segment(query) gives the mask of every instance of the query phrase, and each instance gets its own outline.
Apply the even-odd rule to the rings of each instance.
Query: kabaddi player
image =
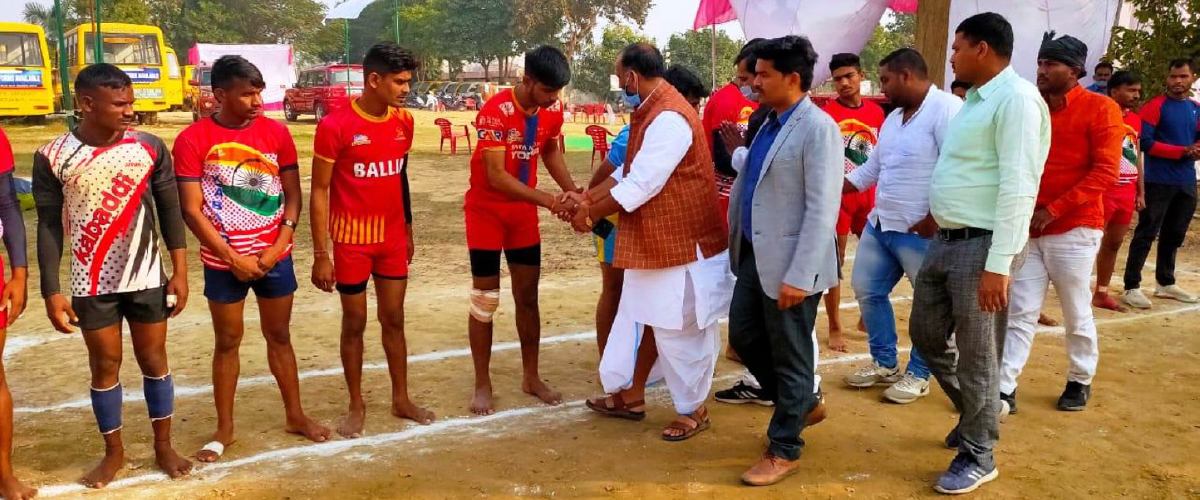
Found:
[[[559,146],[563,116],[559,95],[571,78],[567,58],[557,48],[542,46],[525,53],[525,74],[520,84],[489,99],[477,115],[478,147],[471,159],[470,187],[465,197],[464,211],[473,282],[468,330],[475,372],[475,393],[469,409],[476,414],[490,415],[495,407],[489,369],[493,332],[493,318],[500,299],[500,261],[502,251],[509,265],[523,368],[522,390],[549,404],[559,404],[563,398],[541,379],[538,372],[538,354],[540,334],[538,295],[541,255],[538,207],[545,207],[565,220],[579,196],[575,184],[566,168],[563,152]],[[537,188],[537,160],[542,157],[550,174],[564,193],[557,196]]]
[[[156,463],[171,479],[189,474],[193,465],[176,453],[171,444],[174,387],[166,352],[167,318],[178,316],[187,302],[186,230],[182,218],[170,153],[161,138],[132,129],[134,94],[130,77],[114,65],[102,63],[89,66],[77,75],[74,86],[82,118],[76,129],[61,135],[38,150],[34,157],[32,188],[38,212],[38,255],[42,292],[51,324],[61,333],[73,333],[73,327],[81,328],[90,358],[92,408],[105,443],[105,455],[100,464],[83,478],[83,484],[96,489],[109,484],[124,465],[122,429],[122,386],[118,378],[122,361],[122,319],[128,322],[135,356],[143,376],[143,391],[153,429]],[[70,301],[60,291],[59,273],[64,245],[64,222],[70,241]],[[163,270],[156,219],[171,258],[174,275],[167,281]]]
[[[201,243],[200,257],[204,267],[205,287],[216,339],[212,365],[213,397],[217,410],[217,429],[212,439],[196,456],[202,462],[215,462],[234,441],[233,407],[240,367],[239,350],[244,331],[244,304],[249,291],[253,288],[259,307],[261,330],[267,344],[268,363],[282,394],[286,418],[285,430],[317,442],[327,441],[330,431],[305,415],[301,405],[296,361],[289,333],[294,293],[297,288],[291,253],[293,234],[301,211],[302,199],[295,144],[286,126],[261,114],[264,81],[258,68],[241,56],[231,55],[218,58],[211,70],[213,93],[219,104],[217,113],[186,128],[175,141],[173,153],[184,220]]]
[[[367,318],[367,281],[374,279],[383,344],[392,385],[391,411],[394,416],[429,425],[435,414],[412,403],[407,391],[407,349],[404,331],[404,304],[409,266],[415,251],[407,170],[408,154],[413,142],[413,116],[402,108],[418,63],[411,52],[393,43],[383,42],[371,47],[363,60],[364,92],[347,106],[328,115],[318,125],[315,139],[310,209],[315,262],[312,273],[313,284],[325,292],[339,291],[342,305],[341,357],[350,398],[348,412],[336,431],[344,437],[360,437],[364,430],[366,406],[362,394],[363,337]],[[391,202],[399,197],[403,203]]]
[[[27,254],[25,228],[13,178],[15,162],[10,143],[0,127],[0,231],[7,251],[13,276],[6,282],[0,277],[3,287],[0,291],[0,354],[2,354],[8,326],[12,325],[24,311],[26,304]],[[0,495],[9,500],[24,500],[36,496],[37,490],[23,485],[14,475],[11,461],[13,412],[11,394],[7,385],[2,362],[0,358]],[[0,258],[0,273],[4,267]]]

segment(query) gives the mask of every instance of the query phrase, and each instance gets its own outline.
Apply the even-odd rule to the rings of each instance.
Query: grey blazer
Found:
[[[739,148],[732,162],[739,174],[732,188],[729,208],[730,236],[730,263],[736,275],[743,241],[742,212],[742,196],[746,182],[757,181],[752,202],[752,241],[759,277],[765,294],[776,300],[782,283],[813,293],[826,290],[838,284],[840,273],[836,252],[836,227],[844,175],[843,143],[838,124],[806,97],[783,125],[768,153],[759,179],[750,179],[744,174],[749,157],[748,148]],[[762,139],[761,130],[755,141]]]

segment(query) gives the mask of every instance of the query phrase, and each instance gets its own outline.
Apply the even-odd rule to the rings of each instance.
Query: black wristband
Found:
[[[281,219],[280,225],[289,227],[295,230],[297,226],[297,222],[289,219],[283,218],[285,219]]]

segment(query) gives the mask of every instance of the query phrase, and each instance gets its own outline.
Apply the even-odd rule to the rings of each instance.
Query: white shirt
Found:
[[[879,143],[866,163],[847,175],[848,181],[861,191],[877,185],[875,207],[869,216],[869,222],[880,226],[882,230],[908,233],[910,228],[929,214],[929,196],[932,173],[938,159],[948,123],[963,105],[963,100],[932,85],[923,102],[906,124],[903,120],[904,109],[898,108],[888,115],[881,129]]]
[[[727,314],[733,286],[733,278],[729,270],[727,251],[705,259],[697,244],[697,260],[688,264],[662,269],[628,269],[625,273],[620,309],[632,320],[642,324],[669,329],[706,328]],[[640,148],[633,160],[628,174],[611,189],[611,195],[626,212],[634,212],[660,192],[691,146],[693,134],[690,125],[681,114],[666,110],[659,114],[647,128]],[[695,311],[696,325],[684,325],[684,294],[689,276],[695,298]]]

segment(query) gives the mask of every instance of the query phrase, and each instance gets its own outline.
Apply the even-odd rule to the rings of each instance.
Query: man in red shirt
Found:
[[[848,174],[867,161],[878,142],[878,134],[886,116],[881,107],[873,102],[862,99],[861,88],[863,77],[860,60],[856,54],[838,53],[831,58],[829,66],[839,96],[823,108],[839,125],[843,140],[845,173]],[[843,195],[837,226],[839,264],[845,260],[845,253],[850,232],[860,237],[867,222],[867,217],[874,207],[875,191],[875,187],[862,191]],[[826,346],[835,351],[846,352],[846,346],[841,330],[840,313],[840,283],[825,295],[825,306],[829,322],[829,335]],[[865,330],[860,319],[859,330]]]
[[[367,316],[366,286],[374,278],[385,354],[392,383],[391,414],[429,425],[435,414],[412,403],[407,392],[407,349],[404,331],[404,305],[409,267],[415,251],[407,171],[408,154],[413,142],[413,117],[402,107],[418,64],[411,52],[387,41],[374,45],[364,57],[364,91],[351,105],[328,115],[318,125],[315,139],[310,214],[315,258],[312,281],[320,290],[340,292],[343,312],[341,340],[341,356],[350,397],[348,413],[337,431],[345,437],[361,437],[364,428],[366,407],[361,390],[364,333]],[[401,197],[402,203],[383,202]],[[333,261],[328,255],[332,238]]]
[[[1125,131],[1119,107],[1111,98],[1087,90],[1077,83],[1085,75],[1086,45],[1071,36],[1052,39],[1052,32],[1045,35],[1038,57],[1037,85],[1049,108],[1052,134],[1049,155],[1042,175],[1031,225],[1027,256],[1013,273],[1010,288],[1010,307],[999,380],[1000,397],[1009,403],[1010,413],[1015,413],[1017,380],[1029,356],[1039,314],[1049,284],[1053,284],[1059,296],[1064,316],[1066,349],[1070,360],[1066,387],[1056,406],[1063,411],[1081,411],[1086,407],[1099,356],[1096,331],[1091,305],[1090,277],[1106,224],[1103,196],[1118,180],[1122,141]]]
[[[1140,102],[1142,85],[1139,77],[1130,71],[1117,71],[1108,79],[1107,94],[1121,107],[1125,128],[1118,182],[1104,194],[1105,218],[1106,223],[1104,236],[1096,261],[1097,286],[1092,301],[1094,307],[1118,311],[1122,309],[1117,300],[1108,294],[1108,288],[1114,269],[1117,256],[1130,227],[1133,214],[1145,208],[1145,196],[1142,152],[1140,146],[1142,119],[1134,110]]]
[[[737,174],[732,166],[731,159],[732,152],[727,150],[719,134],[722,123],[733,123],[743,132],[747,129],[750,116],[758,106],[751,85],[754,78],[754,70],[757,59],[753,51],[766,40],[760,38],[751,40],[745,44],[735,58],[735,75],[732,81],[712,94],[705,105],[702,115],[702,125],[712,153],[720,202],[722,211],[727,214],[730,191]]]
[[[0,127],[0,234],[2,234],[12,272],[11,280],[4,282],[0,273],[0,306],[8,305],[6,310],[0,310],[0,356],[8,328],[20,317],[26,306],[27,253],[25,228],[13,178],[15,162],[10,143],[4,131]],[[12,401],[2,364],[0,362],[0,495],[9,500],[23,500],[35,497],[38,490],[26,486],[14,476],[11,460],[12,444]],[[0,259],[0,271],[3,267],[3,259]]]
[[[537,299],[541,257],[538,207],[544,207],[564,219],[579,197],[576,186],[568,171],[559,145],[563,116],[559,95],[570,79],[570,69],[565,56],[557,48],[542,46],[525,53],[525,73],[520,84],[495,95],[484,104],[475,121],[479,142],[471,160],[470,187],[465,196],[464,210],[473,281],[469,322],[469,336],[475,372],[475,393],[470,406],[472,412],[482,415],[492,414],[494,406],[489,370],[494,314],[499,305],[500,287],[500,258],[503,251],[509,265],[523,365],[522,390],[549,404],[559,404],[562,397],[539,378],[538,353],[540,338],[540,318]],[[548,171],[564,193],[557,196],[537,188],[537,161],[543,157]]]
[[[264,81],[258,68],[240,56],[223,56],[212,64],[212,89],[220,106],[216,113],[186,128],[175,141],[173,152],[184,220],[201,243],[201,260],[204,265],[205,287],[216,338],[212,375],[218,422],[214,437],[196,456],[202,462],[215,462],[234,441],[233,407],[239,371],[239,349],[244,331],[244,306],[249,290],[253,289],[258,300],[262,332],[267,341],[267,352],[284,401],[287,431],[317,442],[328,440],[329,430],[306,416],[302,409],[296,361],[289,331],[294,293],[297,288],[291,253],[292,239],[302,203],[295,144],[286,126],[261,114]]]

